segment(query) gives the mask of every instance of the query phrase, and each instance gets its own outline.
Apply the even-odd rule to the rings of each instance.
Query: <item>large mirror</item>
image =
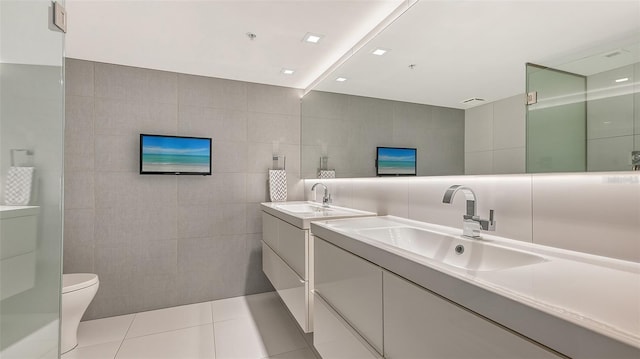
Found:
[[[302,125],[301,166],[303,178],[332,177],[376,177],[377,147],[416,148],[416,175],[440,175],[631,170],[634,165],[633,155],[640,156],[640,77],[640,1],[434,1],[422,0],[417,2],[342,64],[306,93],[302,101]]]

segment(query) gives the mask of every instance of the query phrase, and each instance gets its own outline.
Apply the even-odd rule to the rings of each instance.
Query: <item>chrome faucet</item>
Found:
[[[481,229],[487,231],[495,231],[494,210],[490,210],[488,220],[479,218],[476,213],[477,203],[476,195],[471,188],[459,185],[453,185],[446,190],[443,199],[443,203],[451,204],[455,195],[458,191],[462,191],[465,195],[466,199],[466,212],[463,216],[463,236],[474,238],[480,238]]]
[[[322,203],[323,203],[323,207],[329,207],[329,203],[333,202],[332,201],[331,196],[327,187],[327,186],[322,183],[318,182],[319,183],[315,183],[311,188],[311,191],[315,191],[315,188],[319,185],[323,187],[324,189],[324,193]]]

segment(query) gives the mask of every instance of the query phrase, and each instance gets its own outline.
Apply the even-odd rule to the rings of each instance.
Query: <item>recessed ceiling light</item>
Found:
[[[303,36],[303,41],[306,42],[315,44],[319,42],[323,37],[324,35],[310,33],[306,33],[304,37]]]
[[[618,83],[625,82],[629,80],[629,78],[618,78],[620,79],[616,79],[615,82]]]
[[[284,68],[281,70],[281,74],[288,75],[293,75],[295,72],[295,70]]]
[[[379,48],[376,49],[372,51],[372,54],[375,55],[381,56],[383,55],[390,50]]]
[[[334,80],[337,82],[345,82],[347,79],[343,77],[339,77]]]

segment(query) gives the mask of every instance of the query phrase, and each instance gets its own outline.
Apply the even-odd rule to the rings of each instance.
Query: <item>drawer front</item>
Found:
[[[339,248],[315,236],[314,241],[314,284],[315,290],[333,308],[363,337],[379,352],[383,354],[382,287],[382,269],[375,265],[365,260]]]
[[[273,216],[267,213],[262,212],[262,236],[263,241],[267,243],[273,249],[277,250],[278,238],[278,223],[280,220]]]
[[[313,344],[316,349],[323,359],[348,359],[371,358],[381,358],[381,356],[337,313],[319,296],[315,293],[314,298],[314,333]]]
[[[268,245],[262,242],[263,264],[263,271],[272,284],[283,301],[298,323],[305,333],[310,332],[309,323],[308,292],[309,294],[308,282],[299,277]]]
[[[306,263],[308,243],[308,235],[309,231],[298,228],[265,212],[262,212],[263,226],[263,241],[269,245],[273,251],[277,253],[299,276],[306,280],[309,278]]]
[[[307,252],[306,250],[308,238],[308,230],[300,229],[284,221],[279,221],[278,225],[279,239],[278,247],[276,251],[282,258],[300,277],[306,280],[308,279],[306,267],[306,262]]]
[[[384,313],[385,357],[397,359],[430,358],[526,358],[560,358],[546,349],[497,325],[410,282],[384,270]]]
[[[37,234],[37,216],[20,216],[10,218],[2,219],[0,223],[0,238],[3,238],[0,242],[0,259],[10,258],[11,257],[28,253],[36,250]]]

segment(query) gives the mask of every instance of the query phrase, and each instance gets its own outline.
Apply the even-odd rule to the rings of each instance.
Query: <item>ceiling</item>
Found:
[[[523,93],[525,88],[524,63],[530,62],[567,69],[568,63],[599,51],[640,43],[640,0],[563,1],[537,0],[484,1],[404,0],[178,0],[174,1],[158,0],[66,0],[69,15],[66,49],[66,57],[289,87],[310,89],[458,108],[469,108],[475,104],[462,105],[461,101],[475,97],[492,101]],[[324,35],[320,43],[311,44],[301,41],[307,32]],[[383,56],[373,56],[370,51],[378,47],[390,50]],[[638,51],[627,52],[630,61],[639,62]],[[293,75],[281,74],[283,68],[296,70]],[[339,76],[347,77],[347,81],[338,83],[334,80]],[[253,41],[248,38],[248,31],[257,35]],[[581,61],[582,71],[589,62]]]
[[[483,102],[460,103],[471,98],[481,98],[489,102],[525,93],[525,63],[530,62],[577,72],[586,75],[596,72],[594,65],[602,66],[598,72],[640,61],[638,46],[640,42],[640,1],[543,1],[434,1],[422,0],[412,7],[313,89],[317,90],[466,109]],[[592,55],[602,55],[621,48],[624,56],[592,58]],[[389,49],[384,56],[375,56],[370,53],[377,48]],[[348,78],[346,82],[335,82],[336,77]],[[410,64],[416,64],[412,70]]]
[[[119,1],[67,0],[68,26],[65,48],[66,57],[169,71],[297,88],[306,88],[377,25],[400,7],[409,5],[407,0],[225,0],[174,0],[133,0]],[[324,35],[318,45],[301,41],[307,32]],[[285,68],[295,70],[293,75],[285,75],[280,72]],[[249,32],[257,35],[253,41],[247,36]]]

